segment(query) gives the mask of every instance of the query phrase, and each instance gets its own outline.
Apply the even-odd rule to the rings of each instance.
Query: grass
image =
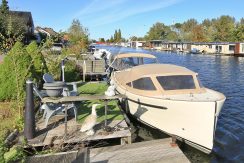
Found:
[[[92,104],[98,103],[102,105],[99,105],[96,110],[98,117],[97,122],[101,122],[105,120],[105,111],[104,102],[98,100],[95,100],[91,101],[86,101],[82,102],[79,106],[78,113],[78,122],[82,123],[87,116],[91,114],[91,110]],[[106,83],[85,83],[87,84],[83,84],[78,87],[78,90],[80,94],[89,94],[94,95],[96,94],[100,95],[104,94],[108,87]],[[107,119],[110,120],[123,120],[123,115],[122,115],[118,106],[116,100],[112,100],[108,102],[108,106]]]

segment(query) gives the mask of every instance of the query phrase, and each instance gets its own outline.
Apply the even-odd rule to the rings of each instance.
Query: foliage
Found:
[[[79,51],[81,51],[87,49],[88,45],[88,29],[82,26],[79,20],[74,19],[70,27],[67,32],[70,43],[74,46],[77,46],[78,45],[80,49]]]
[[[76,65],[75,61],[69,61],[65,63],[65,81],[68,82],[78,81],[81,80],[81,77],[79,69],[76,67]]]
[[[150,40],[156,40],[177,41],[182,41],[205,42],[217,42],[215,41],[225,42],[238,41],[243,42],[244,40],[243,36],[244,34],[243,30],[244,18],[242,18],[238,21],[236,22],[234,17],[232,17],[228,15],[223,15],[218,18],[214,19],[205,19],[200,23],[195,19],[190,19],[182,23],[175,23],[174,25],[168,26],[162,23],[158,22],[154,24],[152,26],[144,37],[145,39]]]
[[[158,22],[154,24],[153,25],[150,29],[145,37],[148,39],[146,40],[162,40],[166,39],[167,36],[170,30],[170,28],[162,23]]]
[[[28,54],[32,57],[34,69],[33,74],[34,79],[37,81],[35,82],[41,84],[43,74],[47,72],[47,68],[45,60],[41,52],[41,49],[40,49],[35,41],[34,41],[30,43],[26,48]]]
[[[10,148],[10,150],[4,154],[4,158],[5,162],[11,162],[18,161],[22,160],[23,161],[26,155],[24,152],[24,151],[23,147],[19,146],[12,146],[14,147]]]
[[[216,20],[215,24],[214,24],[216,31],[214,35],[215,37],[215,41],[232,41],[233,39],[232,35],[235,27],[235,19],[233,17],[227,16],[223,15],[225,16],[222,16]]]
[[[242,42],[244,41],[244,24],[239,25],[236,29],[235,29],[233,33],[235,40],[233,41],[237,41]]]
[[[4,58],[4,62],[0,66],[0,101],[9,100],[15,100],[17,101],[17,105],[19,109],[19,116],[21,116],[24,103],[25,93],[25,83],[27,79],[27,78],[32,77],[33,69],[33,65],[31,56],[27,53],[25,48],[24,48],[22,43],[18,42],[17,42],[9,52],[7,56]]]
[[[110,39],[106,42],[114,43],[118,43],[124,40],[122,37],[121,30],[119,29],[117,30],[115,30],[114,35],[110,37]]]
[[[23,40],[25,31],[26,31],[25,26],[24,20],[11,12],[9,12],[9,8],[8,3],[6,0],[2,0],[2,3],[0,7],[0,50],[4,52],[6,52],[10,50],[15,43],[15,42]]]

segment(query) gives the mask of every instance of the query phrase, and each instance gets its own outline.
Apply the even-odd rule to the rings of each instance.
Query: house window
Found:
[[[244,50],[244,44],[241,44],[241,51],[243,54]]]
[[[234,51],[235,49],[235,45],[229,45],[229,51]]]
[[[211,48],[212,50],[212,45],[208,45],[210,50]]]
[[[166,90],[172,90],[189,89],[194,89],[196,88],[195,85],[192,75],[176,75],[172,76],[160,76],[156,77],[158,81],[165,91]]]
[[[156,90],[156,89],[150,77],[143,77],[145,78],[141,78],[136,80],[132,82],[133,88],[143,90]]]

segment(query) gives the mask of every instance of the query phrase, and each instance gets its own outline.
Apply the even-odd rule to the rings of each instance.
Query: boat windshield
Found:
[[[196,87],[194,82],[193,77],[192,75],[175,75],[171,76],[158,76],[156,77],[158,81],[164,90],[173,90],[190,89],[195,89]]]
[[[129,68],[140,65],[147,64],[157,63],[157,60],[154,58],[137,57],[130,57],[126,58],[119,58],[113,61],[115,62],[112,63],[112,67],[113,67],[118,70],[121,70]]]

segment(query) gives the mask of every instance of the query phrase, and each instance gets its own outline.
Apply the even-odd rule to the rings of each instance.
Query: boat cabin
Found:
[[[155,97],[165,95],[190,94],[193,93],[201,93],[205,92],[205,88],[201,84],[198,78],[198,74],[186,68],[174,65],[168,64],[149,64],[145,65],[142,65],[134,67],[133,68],[118,72],[115,73],[115,80],[126,90],[132,93],[144,96],[153,96]]]

